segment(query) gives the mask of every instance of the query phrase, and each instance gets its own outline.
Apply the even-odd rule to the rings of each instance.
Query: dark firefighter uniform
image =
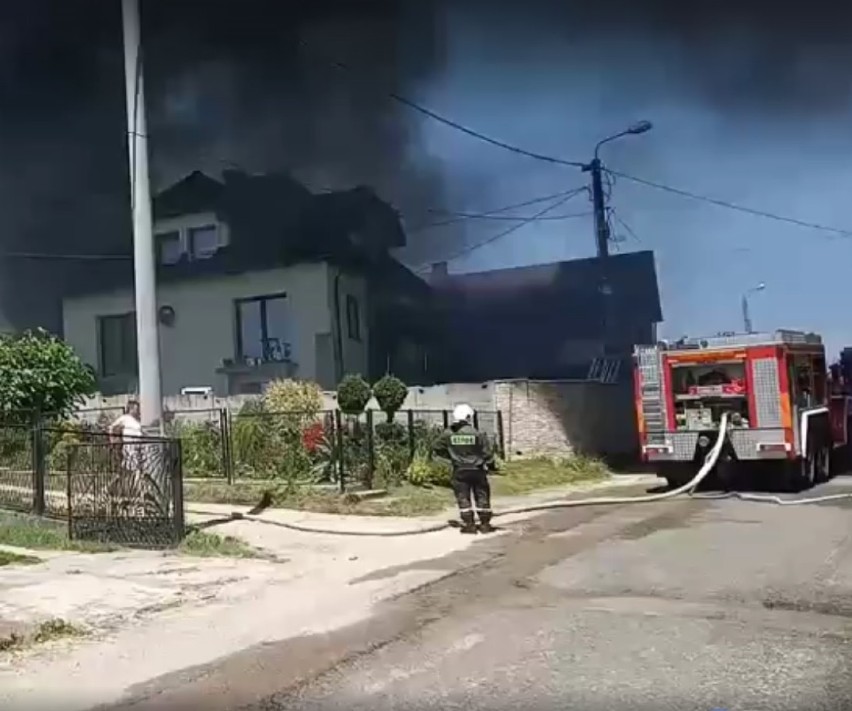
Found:
[[[488,469],[494,465],[494,455],[492,446],[487,436],[477,430],[469,421],[464,420],[455,423],[440,435],[434,447],[434,455],[450,461],[453,469],[452,486],[460,513],[462,533],[476,533],[475,514],[471,503],[475,502],[480,524],[479,531],[485,533],[494,531],[490,523],[492,515],[490,497],[490,486],[487,476]]]

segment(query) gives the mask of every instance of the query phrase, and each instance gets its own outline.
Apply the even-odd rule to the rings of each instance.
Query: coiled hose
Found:
[[[657,494],[617,497],[601,497],[563,500],[506,509],[494,512],[494,517],[575,507],[648,503],[672,499],[686,494],[692,498],[713,500],[731,498],[747,501],[788,506],[823,503],[837,500],[852,499],[852,493],[846,493],[807,498],[785,499],[775,495],[729,492],[714,494],[696,494],[695,490],[713,469],[717,462],[729,430],[729,413],[723,413],[720,422],[719,433],[713,446],[706,456],[703,464],[693,479],[678,488]],[[443,530],[452,527],[451,522],[441,522],[421,527],[396,531],[365,531],[327,528],[263,519],[254,515],[232,512],[228,520],[246,520],[281,527],[299,532],[332,535],[371,537],[398,537],[424,534]]]

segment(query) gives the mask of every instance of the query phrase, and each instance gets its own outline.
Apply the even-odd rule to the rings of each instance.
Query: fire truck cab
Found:
[[[785,488],[797,491],[829,478],[833,448],[847,444],[839,440],[837,427],[833,427],[829,404],[830,396],[824,345],[819,335],[791,330],[779,330],[771,333],[725,334],[704,338],[684,338],[677,342],[635,347],[635,399],[642,458],[653,464],[671,486],[680,486],[692,479],[716,441],[722,413],[729,413],[729,430],[717,465],[718,473],[726,481],[745,466],[763,470]]]

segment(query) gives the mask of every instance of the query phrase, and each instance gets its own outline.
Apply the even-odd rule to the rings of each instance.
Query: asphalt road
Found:
[[[381,606],[369,622],[347,630],[268,645],[148,688],[137,703],[120,708],[242,708],[260,711],[434,709],[499,710],[519,707],[622,711],[711,711],[796,711],[852,708],[852,501],[790,508],[734,501],[684,501],[622,507],[564,510],[543,515],[502,536],[486,538],[453,559],[427,563],[461,572]],[[806,495],[852,491],[852,481],[840,478]],[[390,568],[377,574],[391,577],[398,572]]]

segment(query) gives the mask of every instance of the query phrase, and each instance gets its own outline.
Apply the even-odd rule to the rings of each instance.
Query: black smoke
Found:
[[[248,0],[141,0],[143,37],[153,181],[158,188],[197,168],[215,172],[235,166],[254,171],[288,170],[315,189],[340,189],[368,183],[405,212],[422,205],[441,205],[444,199],[436,166],[419,150],[415,123],[388,95],[426,83],[443,65],[441,27],[427,5],[379,0],[365,2]],[[0,189],[4,218],[0,250],[58,254],[130,252],[124,82],[120,0],[21,0],[0,6]],[[55,321],[54,295],[45,293],[42,305],[28,297],[26,308],[8,308],[36,275],[61,287],[62,277],[75,278],[71,262],[4,260],[0,295],[7,316],[18,322]]]

